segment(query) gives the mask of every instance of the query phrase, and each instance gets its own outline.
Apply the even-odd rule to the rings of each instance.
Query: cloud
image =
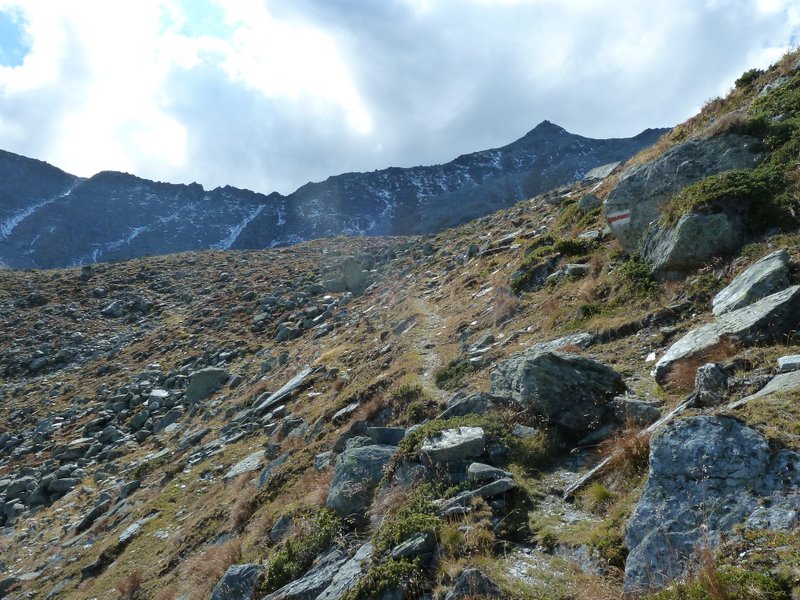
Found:
[[[674,124],[692,115],[706,99],[725,93],[739,73],[753,66],[765,67],[797,40],[800,12],[796,0],[382,0],[140,0],[128,2],[31,0],[0,0],[0,13],[22,15],[16,22],[30,46],[20,65],[0,66],[0,141],[5,149],[41,158],[82,176],[104,169],[126,170],[148,178],[289,192],[303,183],[341,172],[446,161],[461,153],[509,143],[546,117],[576,133],[595,137],[630,136],[645,128]]]

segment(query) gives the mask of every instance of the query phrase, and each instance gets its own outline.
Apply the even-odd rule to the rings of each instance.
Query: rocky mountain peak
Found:
[[[571,134],[546,120],[521,139],[501,148],[463,155],[447,164],[334,175],[322,182],[308,183],[286,197],[275,192],[267,195],[226,186],[207,191],[200,184],[180,185],[149,181],[127,173],[101,172],[83,181],[44,163],[8,153],[0,154],[0,262],[15,268],[56,267],[206,248],[230,248],[247,249],[283,246],[321,237],[340,235],[399,235],[439,231],[579,178],[598,165],[621,161],[657,139],[659,130],[630,140],[592,140]],[[77,230],[73,224],[78,218],[81,225]]]

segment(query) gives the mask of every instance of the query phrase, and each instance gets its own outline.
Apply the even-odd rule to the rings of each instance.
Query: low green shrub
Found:
[[[265,570],[263,580],[259,590],[264,593],[269,593],[276,590],[299,577],[309,568],[316,557],[330,547],[336,537],[343,529],[343,522],[334,512],[322,508],[318,513],[315,519],[309,521],[297,536],[289,539],[264,563]]]
[[[465,358],[459,357],[452,360],[443,368],[436,371],[434,375],[436,385],[443,390],[452,390],[458,388],[466,376],[476,368]]]

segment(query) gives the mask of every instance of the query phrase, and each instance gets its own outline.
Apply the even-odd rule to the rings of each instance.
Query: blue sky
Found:
[[[83,177],[111,168],[158,180],[201,183],[207,187],[229,184],[265,192],[289,192],[308,181],[343,172],[441,162],[466,152],[507,144],[546,118],[576,133],[593,137],[630,136],[645,128],[672,125],[692,115],[708,99],[725,93],[744,69],[766,66],[799,41],[800,0],[352,0],[0,0],[0,148],[45,160]]]

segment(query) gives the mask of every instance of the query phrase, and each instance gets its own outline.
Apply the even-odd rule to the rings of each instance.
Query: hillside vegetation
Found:
[[[633,598],[795,598],[800,592],[800,340],[800,234],[800,53],[792,52],[767,71],[747,71],[726,98],[713,100],[697,115],[601,180],[583,179],[464,225],[425,237],[333,238],[272,250],[191,252],[54,271],[0,271],[0,598],[306,599],[499,598],[547,600]],[[689,151],[705,156],[718,144],[746,144],[752,167],[698,172],[657,205],[638,246],[617,238],[606,207],[644,171]],[[713,218],[736,233],[699,260],[700,242],[686,233],[693,219],[701,219],[706,244]]]

